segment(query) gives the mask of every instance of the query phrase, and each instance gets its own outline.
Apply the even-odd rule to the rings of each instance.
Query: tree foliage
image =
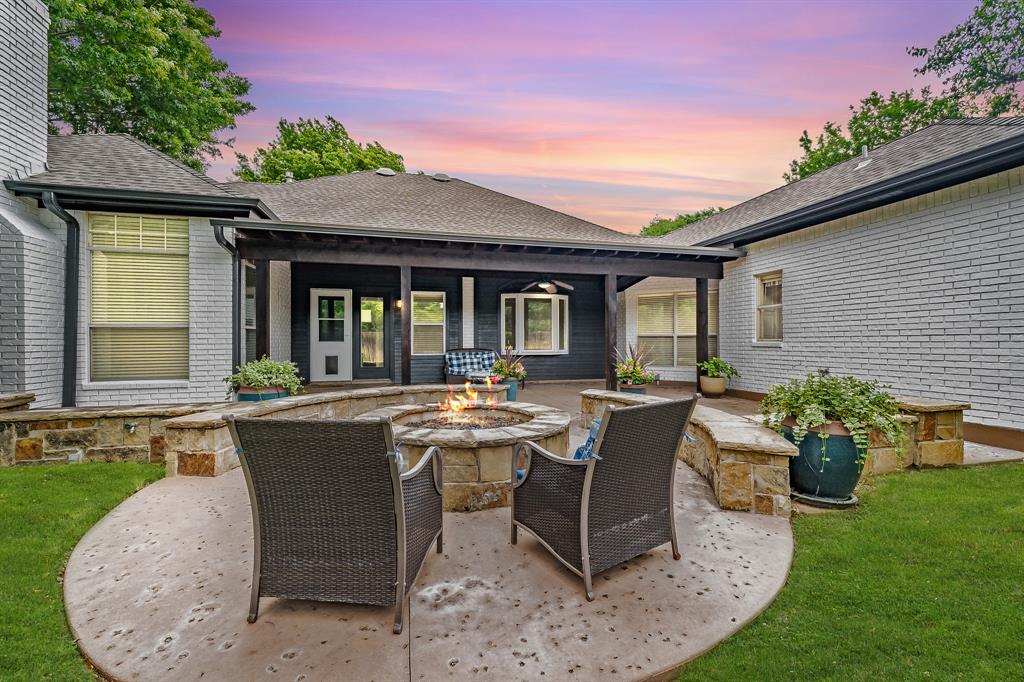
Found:
[[[1024,113],[1024,101],[1021,94],[1021,85],[1024,80],[1024,0],[982,0],[967,20],[939,38],[932,48],[911,47],[906,50],[911,56],[923,58],[925,62],[914,72],[921,75],[932,74],[941,77],[951,96],[961,103],[962,107],[971,114],[997,116],[1008,113]]]
[[[403,156],[384,148],[378,141],[363,144],[353,141],[341,123],[329,115],[325,120],[300,118],[296,123],[282,118],[277,125],[277,137],[265,147],[258,148],[252,157],[236,153],[238,167],[233,173],[242,180],[257,182],[283,182],[287,171],[291,171],[296,180],[388,167],[398,172],[405,172]]]
[[[204,157],[219,157],[218,145],[231,143],[217,136],[221,130],[234,128],[236,118],[255,110],[245,98],[251,85],[248,80],[231,72],[226,63],[215,58],[206,41],[221,35],[211,14],[187,0],[47,0],[51,19],[49,34],[49,115],[51,130],[78,133],[128,133],[197,169],[202,169]]]
[[[955,118],[962,115],[958,102],[951,97],[933,96],[929,88],[925,87],[916,96],[913,90],[893,91],[885,98],[875,91],[860,101],[859,107],[850,106],[851,117],[844,127],[832,121],[826,122],[822,132],[813,137],[805,130],[799,140],[802,156],[790,162],[790,170],[782,176],[787,183],[791,183],[858,155],[864,146],[872,149],[946,118]]]
[[[656,216],[640,232],[641,236],[656,237],[664,235],[702,220],[723,211],[723,207],[710,207],[689,213],[680,213],[674,218],[661,218]]]

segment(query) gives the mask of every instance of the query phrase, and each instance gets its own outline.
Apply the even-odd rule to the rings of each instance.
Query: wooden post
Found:
[[[270,275],[269,260],[255,260],[255,326],[256,330],[255,353],[257,358],[270,357],[270,324],[269,320],[270,310],[269,298],[270,294]]]
[[[617,379],[615,369],[615,360],[617,343],[617,275],[613,271],[605,275],[604,283],[605,303],[605,362],[604,360],[606,389],[613,391],[617,389]]]
[[[412,321],[412,300],[411,265],[400,265],[400,324],[401,346],[401,372],[400,381],[401,385],[411,385]]]
[[[698,364],[707,361],[709,357],[709,311],[708,279],[703,278],[696,278],[696,360]],[[696,374],[699,378],[700,371]]]

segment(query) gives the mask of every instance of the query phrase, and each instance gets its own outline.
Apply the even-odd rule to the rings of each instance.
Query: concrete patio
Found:
[[[273,679],[425,680],[479,678],[498,680],[646,679],[666,676],[744,626],[772,601],[785,582],[793,549],[789,523],[785,519],[717,509],[706,482],[681,463],[677,476],[676,513],[683,559],[673,562],[667,545],[595,577],[596,601],[586,602],[581,582],[526,533],[515,547],[508,543],[508,508],[444,516],[445,552],[430,555],[413,591],[407,627],[401,636],[391,634],[392,609],[264,599],[258,622],[246,624],[252,553],[251,517],[241,470],[213,478],[176,477],[153,484],[119,506],[84,537],[69,559],[64,584],[68,623],[83,652],[102,675],[116,680]]]

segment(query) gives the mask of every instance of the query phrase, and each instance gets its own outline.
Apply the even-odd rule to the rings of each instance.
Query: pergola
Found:
[[[691,247],[659,244],[657,240],[642,240],[624,235],[622,241],[569,241],[431,232],[415,232],[353,226],[314,224],[283,221],[212,219],[220,240],[226,244],[222,229],[231,227],[235,233],[233,252],[235,260],[234,294],[236,315],[241,308],[240,259],[252,261],[256,268],[255,316],[257,356],[269,353],[269,261],[369,265],[398,268],[400,275],[401,384],[411,384],[412,268],[504,271],[526,273],[554,273],[599,276],[604,280],[604,373],[607,388],[616,389],[614,361],[617,338],[617,293],[650,276],[696,279],[697,334],[696,351],[698,363],[708,358],[708,279],[722,279],[724,262],[743,256],[743,250],[723,247]],[[235,320],[235,365],[240,360],[239,320]]]

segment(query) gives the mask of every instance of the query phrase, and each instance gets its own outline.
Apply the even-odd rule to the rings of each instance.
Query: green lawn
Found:
[[[94,680],[71,638],[65,622],[60,581],[65,561],[78,540],[107,512],[132,493],[163,475],[161,465],[104,463],[0,469],[0,680]]]
[[[791,575],[779,598],[756,621],[684,670],[682,680],[1024,680],[1024,464],[904,473],[877,478],[857,511],[793,518],[796,549]]]

